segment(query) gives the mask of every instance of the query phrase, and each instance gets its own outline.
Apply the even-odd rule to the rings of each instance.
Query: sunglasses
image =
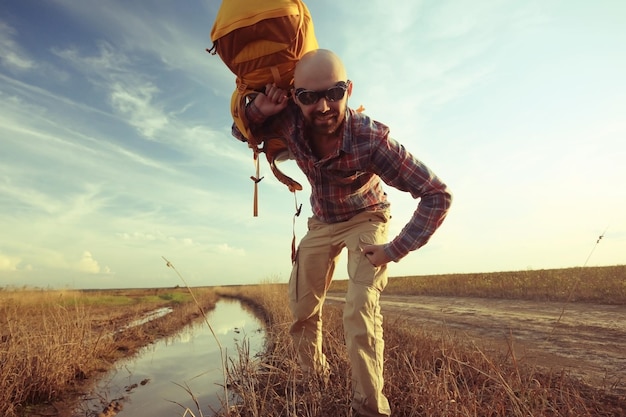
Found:
[[[341,81],[334,86],[326,90],[320,91],[307,90],[302,88],[295,89],[295,95],[299,102],[305,105],[311,105],[317,103],[322,97],[331,102],[342,100],[350,83],[350,80],[346,81],[347,82]]]

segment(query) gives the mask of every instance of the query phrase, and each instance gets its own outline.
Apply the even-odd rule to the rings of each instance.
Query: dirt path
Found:
[[[497,348],[506,349],[512,344],[516,356],[520,361],[559,370],[563,369],[593,385],[610,389],[615,393],[626,394],[626,305],[612,305],[471,298],[383,295],[381,299],[382,311],[388,321],[399,315],[428,330],[444,331],[474,342],[480,348]],[[327,298],[333,303],[344,301],[341,294],[335,294]]]

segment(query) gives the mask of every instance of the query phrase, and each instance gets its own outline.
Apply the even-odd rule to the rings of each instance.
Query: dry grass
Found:
[[[71,380],[81,376],[81,372],[89,361],[90,351],[98,355],[105,344],[97,344],[92,339],[90,326],[86,318],[88,313],[83,306],[76,304],[72,306],[63,302],[65,297],[74,297],[75,294],[26,292],[21,295],[16,293],[9,297],[4,293],[0,310],[0,316],[3,320],[2,327],[0,358],[2,369],[0,380],[0,405],[0,414],[9,416],[14,415],[21,404],[47,401],[52,399],[69,384]],[[70,362],[62,358],[73,358]]]
[[[400,277],[390,278],[384,294],[454,296],[517,299],[561,301],[592,302],[610,304],[626,304],[626,264],[616,266],[500,272]],[[333,281],[330,292],[346,292],[347,281]]]
[[[520,364],[511,353],[505,354],[500,351],[489,352],[480,347],[464,343],[451,335],[427,333],[397,316],[388,315],[385,320],[386,358],[385,366],[386,390],[394,417],[416,416],[445,417],[457,416],[470,417],[557,417],[616,417],[626,415],[626,399],[610,395],[582,384],[564,372],[552,373]],[[231,391],[239,400],[239,405],[222,412],[222,416],[237,417],[263,416],[332,417],[349,416],[351,389],[349,365],[345,349],[340,308],[332,305],[324,307],[324,335],[325,351],[333,371],[329,385],[325,387],[320,381],[298,382],[300,375],[288,330],[290,321],[286,285],[267,284],[219,290],[229,296],[239,298],[263,310],[267,323],[267,351],[259,358],[250,358],[244,345],[239,360],[229,364],[227,379]]]
[[[0,416],[11,417],[23,414],[30,406],[55,402],[72,397],[72,392],[89,378],[109,369],[119,357],[131,355],[140,348],[159,338],[173,333],[200,315],[198,307],[183,290],[129,290],[94,292],[72,291],[10,290],[0,290]],[[140,317],[146,312],[165,306],[173,307],[172,313],[143,325],[119,331],[121,327]],[[199,303],[206,308],[212,308],[218,298],[213,291],[203,290]]]

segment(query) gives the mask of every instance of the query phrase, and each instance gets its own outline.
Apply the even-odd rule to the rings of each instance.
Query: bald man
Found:
[[[352,371],[353,395],[352,406],[354,415],[366,417],[390,416],[391,412],[389,402],[383,392],[383,359],[384,343],[379,298],[387,283],[387,263],[395,262],[427,243],[448,212],[452,198],[447,186],[426,166],[389,135],[387,126],[351,109],[347,105],[353,86],[339,57],[331,51],[320,49],[305,54],[296,66],[293,91],[287,92],[269,84],[247,107],[246,112],[253,135],[258,138],[282,137],[287,143],[291,155],[310,182],[312,215],[308,221],[308,231],[299,244],[289,283],[290,308],[295,318],[290,330],[304,374],[316,375],[326,381],[330,372],[322,347],[322,308],[340,252],[347,248],[349,281],[343,317],[345,338]],[[388,241],[388,222],[390,218],[390,204],[383,189],[383,183],[409,193],[419,201],[412,217],[397,236]],[[246,140],[234,125],[232,134],[241,140]]]

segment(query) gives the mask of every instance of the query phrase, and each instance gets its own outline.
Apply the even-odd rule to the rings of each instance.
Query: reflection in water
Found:
[[[221,407],[220,398],[224,397],[222,362],[219,346],[205,322],[202,321],[188,327],[175,337],[155,343],[130,360],[123,361],[99,383],[98,387],[88,400],[83,403],[79,415],[83,416],[98,415],[107,404],[119,401],[123,407],[118,416],[140,416],[163,417],[182,416],[187,406],[197,417],[199,414],[192,398],[196,398],[205,417]],[[210,323],[219,340],[225,355],[237,357],[237,349],[245,340],[252,355],[261,350],[264,340],[260,322],[254,315],[243,309],[239,302],[229,301],[220,301],[214,310],[207,314]]]

